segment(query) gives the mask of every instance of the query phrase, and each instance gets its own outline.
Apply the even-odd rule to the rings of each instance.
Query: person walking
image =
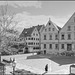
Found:
[[[46,64],[45,68],[45,72],[49,71],[48,70],[48,64]]]
[[[46,64],[45,68],[45,72],[41,75],[45,75],[48,71],[48,64]]]

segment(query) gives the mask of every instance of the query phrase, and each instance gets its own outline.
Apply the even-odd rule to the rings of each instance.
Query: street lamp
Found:
[[[16,65],[15,60],[14,58],[12,62],[13,71],[13,75],[14,75]]]

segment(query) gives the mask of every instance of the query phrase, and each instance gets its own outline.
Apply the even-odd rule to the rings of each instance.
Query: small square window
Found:
[[[71,26],[68,26],[68,29],[66,30],[71,31]]]
[[[49,40],[52,40],[52,35],[49,35]]]
[[[50,25],[51,25],[50,21],[49,24]]]
[[[46,40],[46,35],[44,35],[44,40]]]
[[[52,49],[52,44],[49,44],[49,49]]]
[[[38,34],[35,35],[38,36]]]
[[[61,44],[61,49],[64,49],[64,44]]]
[[[55,44],[55,49],[58,49],[58,44]]]
[[[46,49],[46,44],[44,44],[44,49]]]
[[[74,23],[75,21],[75,16],[74,18]]]
[[[49,31],[51,31],[51,28],[49,28]]]
[[[74,27],[74,32],[75,30],[75,25]]]
[[[35,33],[32,34],[35,36]]]
[[[45,33],[47,30],[48,29],[45,29]]]
[[[53,32],[55,30],[53,27]]]
[[[64,34],[62,34],[61,37],[62,40],[64,40]]]
[[[71,38],[71,34],[68,34],[68,40],[72,39]]]

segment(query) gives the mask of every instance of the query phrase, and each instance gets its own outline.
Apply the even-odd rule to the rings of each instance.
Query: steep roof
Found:
[[[29,28],[24,28],[24,29],[20,35],[20,37],[24,37],[31,36],[32,33],[35,27],[34,26]]]
[[[61,30],[61,28],[59,26],[52,22],[54,26],[55,26],[57,30]]]
[[[64,26],[62,27],[61,32],[66,25],[69,25],[68,23],[73,23],[74,22],[75,12],[73,13],[72,16],[70,16],[70,17],[64,25]],[[71,24],[70,25],[71,25]]]
[[[24,28],[24,29],[20,35],[20,37],[24,37],[31,36],[32,32],[33,32],[34,28],[38,28],[37,29],[39,32],[40,30],[43,25],[36,25],[38,26],[33,26],[29,28]]]
[[[36,25],[38,26],[34,26],[36,27],[39,32],[40,30],[43,25]]]

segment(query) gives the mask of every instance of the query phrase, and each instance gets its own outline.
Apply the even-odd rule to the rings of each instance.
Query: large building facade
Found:
[[[59,27],[49,19],[49,20],[45,27],[41,33],[41,50],[45,53],[43,54],[50,53],[55,53],[59,51],[58,48],[59,50],[58,46],[59,38],[58,40],[59,35],[58,35],[60,28],[61,27]]]
[[[60,52],[67,51],[75,51],[75,12],[66,23],[62,28],[60,31],[59,36],[59,44],[60,42],[59,46],[59,50]]]
[[[43,30],[41,34],[41,50],[45,53],[50,53],[48,54],[52,53],[56,53],[59,52],[60,53],[66,51],[75,51],[75,13],[74,13],[62,28],[58,27],[55,23],[53,23],[50,19]]]

